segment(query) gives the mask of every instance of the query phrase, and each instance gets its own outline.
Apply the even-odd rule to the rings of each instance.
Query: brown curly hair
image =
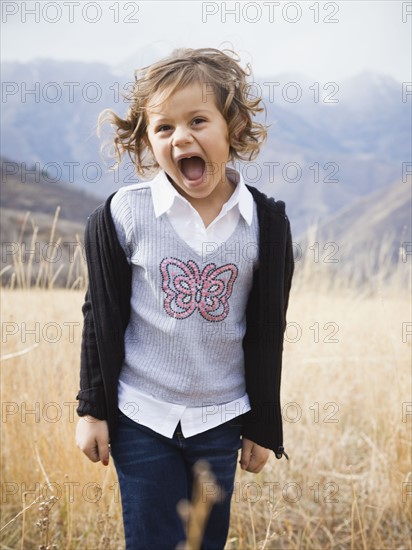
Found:
[[[126,151],[136,168],[137,174],[142,176],[159,168],[158,164],[151,152],[147,137],[147,121],[146,108],[151,97],[156,93],[166,98],[175,92],[195,82],[209,87],[214,92],[217,106],[227,122],[229,139],[229,159],[253,160],[258,154],[261,146],[267,135],[266,126],[251,119],[259,112],[263,111],[264,107],[260,106],[261,98],[251,95],[251,85],[245,79],[251,75],[250,65],[243,69],[239,65],[239,56],[231,50],[220,50],[212,48],[203,48],[197,49],[183,48],[172,51],[171,55],[149,66],[135,71],[135,82],[131,91],[125,98],[131,103],[124,120],[110,109],[106,109],[100,113],[98,120],[98,130],[107,120],[115,129],[115,136],[112,145],[112,155],[117,158],[117,167]]]

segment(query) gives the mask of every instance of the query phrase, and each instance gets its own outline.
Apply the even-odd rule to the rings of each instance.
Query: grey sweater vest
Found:
[[[241,216],[235,230],[225,243],[204,243],[202,256],[198,254],[181,239],[170,223],[166,214],[155,218],[150,188],[145,183],[118,190],[111,203],[111,211],[119,241],[132,267],[131,315],[125,335],[125,357],[119,379],[143,392],[163,401],[189,406],[201,406],[207,403],[224,404],[241,397],[245,392],[244,364],[242,340],[246,329],[245,309],[258,259],[258,222],[255,204],[251,227]]]

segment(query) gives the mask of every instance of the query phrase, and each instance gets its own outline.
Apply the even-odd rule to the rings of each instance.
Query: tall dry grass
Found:
[[[411,457],[411,379],[410,258],[389,268],[385,260],[392,243],[382,241],[378,256],[383,262],[376,273],[366,257],[347,273],[343,265],[326,263],[306,251],[297,264],[290,301],[284,355],[282,394],[285,448],[291,460],[271,458],[260,475],[237,471],[227,549],[362,549],[412,549],[410,533],[412,492]],[[90,463],[74,445],[81,331],[81,312],[84,290],[44,289],[32,284],[24,288],[2,289],[2,530],[2,548],[45,548],[88,549],[123,548],[120,497],[114,468]]]
[[[61,208],[57,206],[51,225],[48,237],[43,228],[35,222],[30,211],[26,212],[21,224],[18,236],[15,241],[2,242],[2,263],[4,258],[10,261],[0,269],[0,285],[10,289],[19,288],[34,288],[51,289],[55,287],[64,287],[68,289],[80,289],[84,290],[87,284],[87,268],[83,243],[77,233],[74,241],[68,242],[58,235],[57,227]]]

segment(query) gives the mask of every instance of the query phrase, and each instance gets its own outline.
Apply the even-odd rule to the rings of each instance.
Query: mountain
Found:
[[[42,213],[53,216],[58,205],[60,209],[59,218],[85,226],[88,215],[103,201],[99,198],[86,193],[80,189],[76,189],[65,182],[51,183],[52,175],[39,171],[36,167],[26,163],[16,163],[5,158],[0,158],[1,188],[0,186],[1,208],[25,212]]]
[[[349,273],[354,270],[374,272],[378,269],[389,272],[394,264],[404,265],[405,275],[410,268],[410,257],[412,253],[412,189],[410,184],[402,181],[395,181],[389,186],[361,198],[342,208],[336,213],[319,222],[309,231],[293,238],[298,248],[302,251],[307,251],[314,242],[319,243],[320,248],[325,250],[329,245],[329,252],[335,251],[335,257],[339,259],[339,269]]]
[[[352,78],[336,83],[315,83],[306,77],[300,79],[298,75],[282,75],[259,84],[261,91],[272,88],[272,101],[266,101],[268,122],[272,124],[268,142],[259,159],[260,172],[264,176],[258,183],[267,193],[285,201],[289,215],[298,234],[320,219],[326,218],[354,200],[367,196],[375,190],[383,189],[402,176],[402,163],[411,162],[412,140],[412,111],[411,102],[402,102],[402,84],[389,77],[365,72]],[[273,169],[274,178],[268,183],[268,163],[279,163]],[[301,96],[298,102],[288,101],[297,90]],[[338,101],[327,104],[326,99]],[[315,102],[315,91],[319,100]]]
[[[364,248],[366,243],[374,241],[381,242],[389,235],[394,235],[398,237],[398,244],[411,241],[412,229],[412,190],[410,184],[400,181],[396,181],[385,189],[379,190],[344,207],[335,214],[324,221],[319,227],[320,233],[325,238],[332,238],[353,243],[352,249]]]
[[[383,159],[404,161],[411,156],[411,117],[412,111],[411,102],[402,97],[402,84],[391,77],[366,71],[338,82],[315,82],[306,76],[287,74],[278,75],[275,80],[257,83],[262,91],[272,89],[272,101],[265,100],[271,117],[275,117],[279,109],[290,115],[302,118],[318,133],[323,133],[324,139],[319,143],[314,133],[310,144],[324,151],[343,152],[354,154],[378,155]],[[293,143],[300,139],[299,127],[292,133]],[[291,101],[296,95],[300,99]]]
[[[267,110],[266,122],[270,125],[268,139],[258,159],[250,163],[235,163],[247,183],[255,185],[269,195],[284,200],[296,234],[300,234],[315,221],[326,219],[353,201],[385,188],[401,177],[402,163],[411,160],[411,102],[402,102],[402,84],[387,76],[366,72],[340,82],[317,82],[308,76],[286,73],[257,80],[251,90],[263,94]],[[102,143],[96,135],[96,123],[99,113],[106,108],[112,108],[121,116],[125,115],[129,103],[124,97],[134,78],[132,67],[150,62],[154,53],[138,51],[121,66],[115,68],[99,63],[66,62],[42,59],[27,63],[3,63],[2,143],[4,155],[19,163],[37,164],[38,171],[48,171],[56,180],[103,198],[121,186],[138,182],[130,158],[125,158],[118,172],[108,170],[113,160],[101,158],[99,150]],[[158,43],[159,52],[164,50],[164,44]],[[106,131],[102,141],[109,137]]]
[[[63,62],[52,60],[36,60],[31,63],[4,63],[2,67],[3,87],[2,122],[2,155],[18,162],[22,161],[32,164],[37,163],[40,171],[47,170],[53,173],[57,181],[65,181],[76,187],[102,198],[122,185],[122,181],[130,174],[130,166],[124,167],[119,179],[109,170],[112,161],[103,162],[99,151],[101,143],[96,134],[98,114],[107,107],[114,108],[123,115],[127,109],[127,103],[122,95],[127,85],[126,77],[122,81],[110,67],[103,64],[93,63]]]

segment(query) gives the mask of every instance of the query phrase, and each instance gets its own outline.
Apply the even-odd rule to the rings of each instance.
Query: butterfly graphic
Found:
[[[164,308],[169,315],[177,319],[184,319],[190,316],[196,309],[205,320],[216,322],[224,320],[229,312],[228,300],[232,293],[233,286],[238,274],[237,266],[233,264],[227,264],[217,268],[215,263],[208,263],[201,272],[196,262],[190,260],[186,263],[176,258],[164,258],[160,265],[160,269],[162,277],[162,288],[166,295],[164,302]]]

